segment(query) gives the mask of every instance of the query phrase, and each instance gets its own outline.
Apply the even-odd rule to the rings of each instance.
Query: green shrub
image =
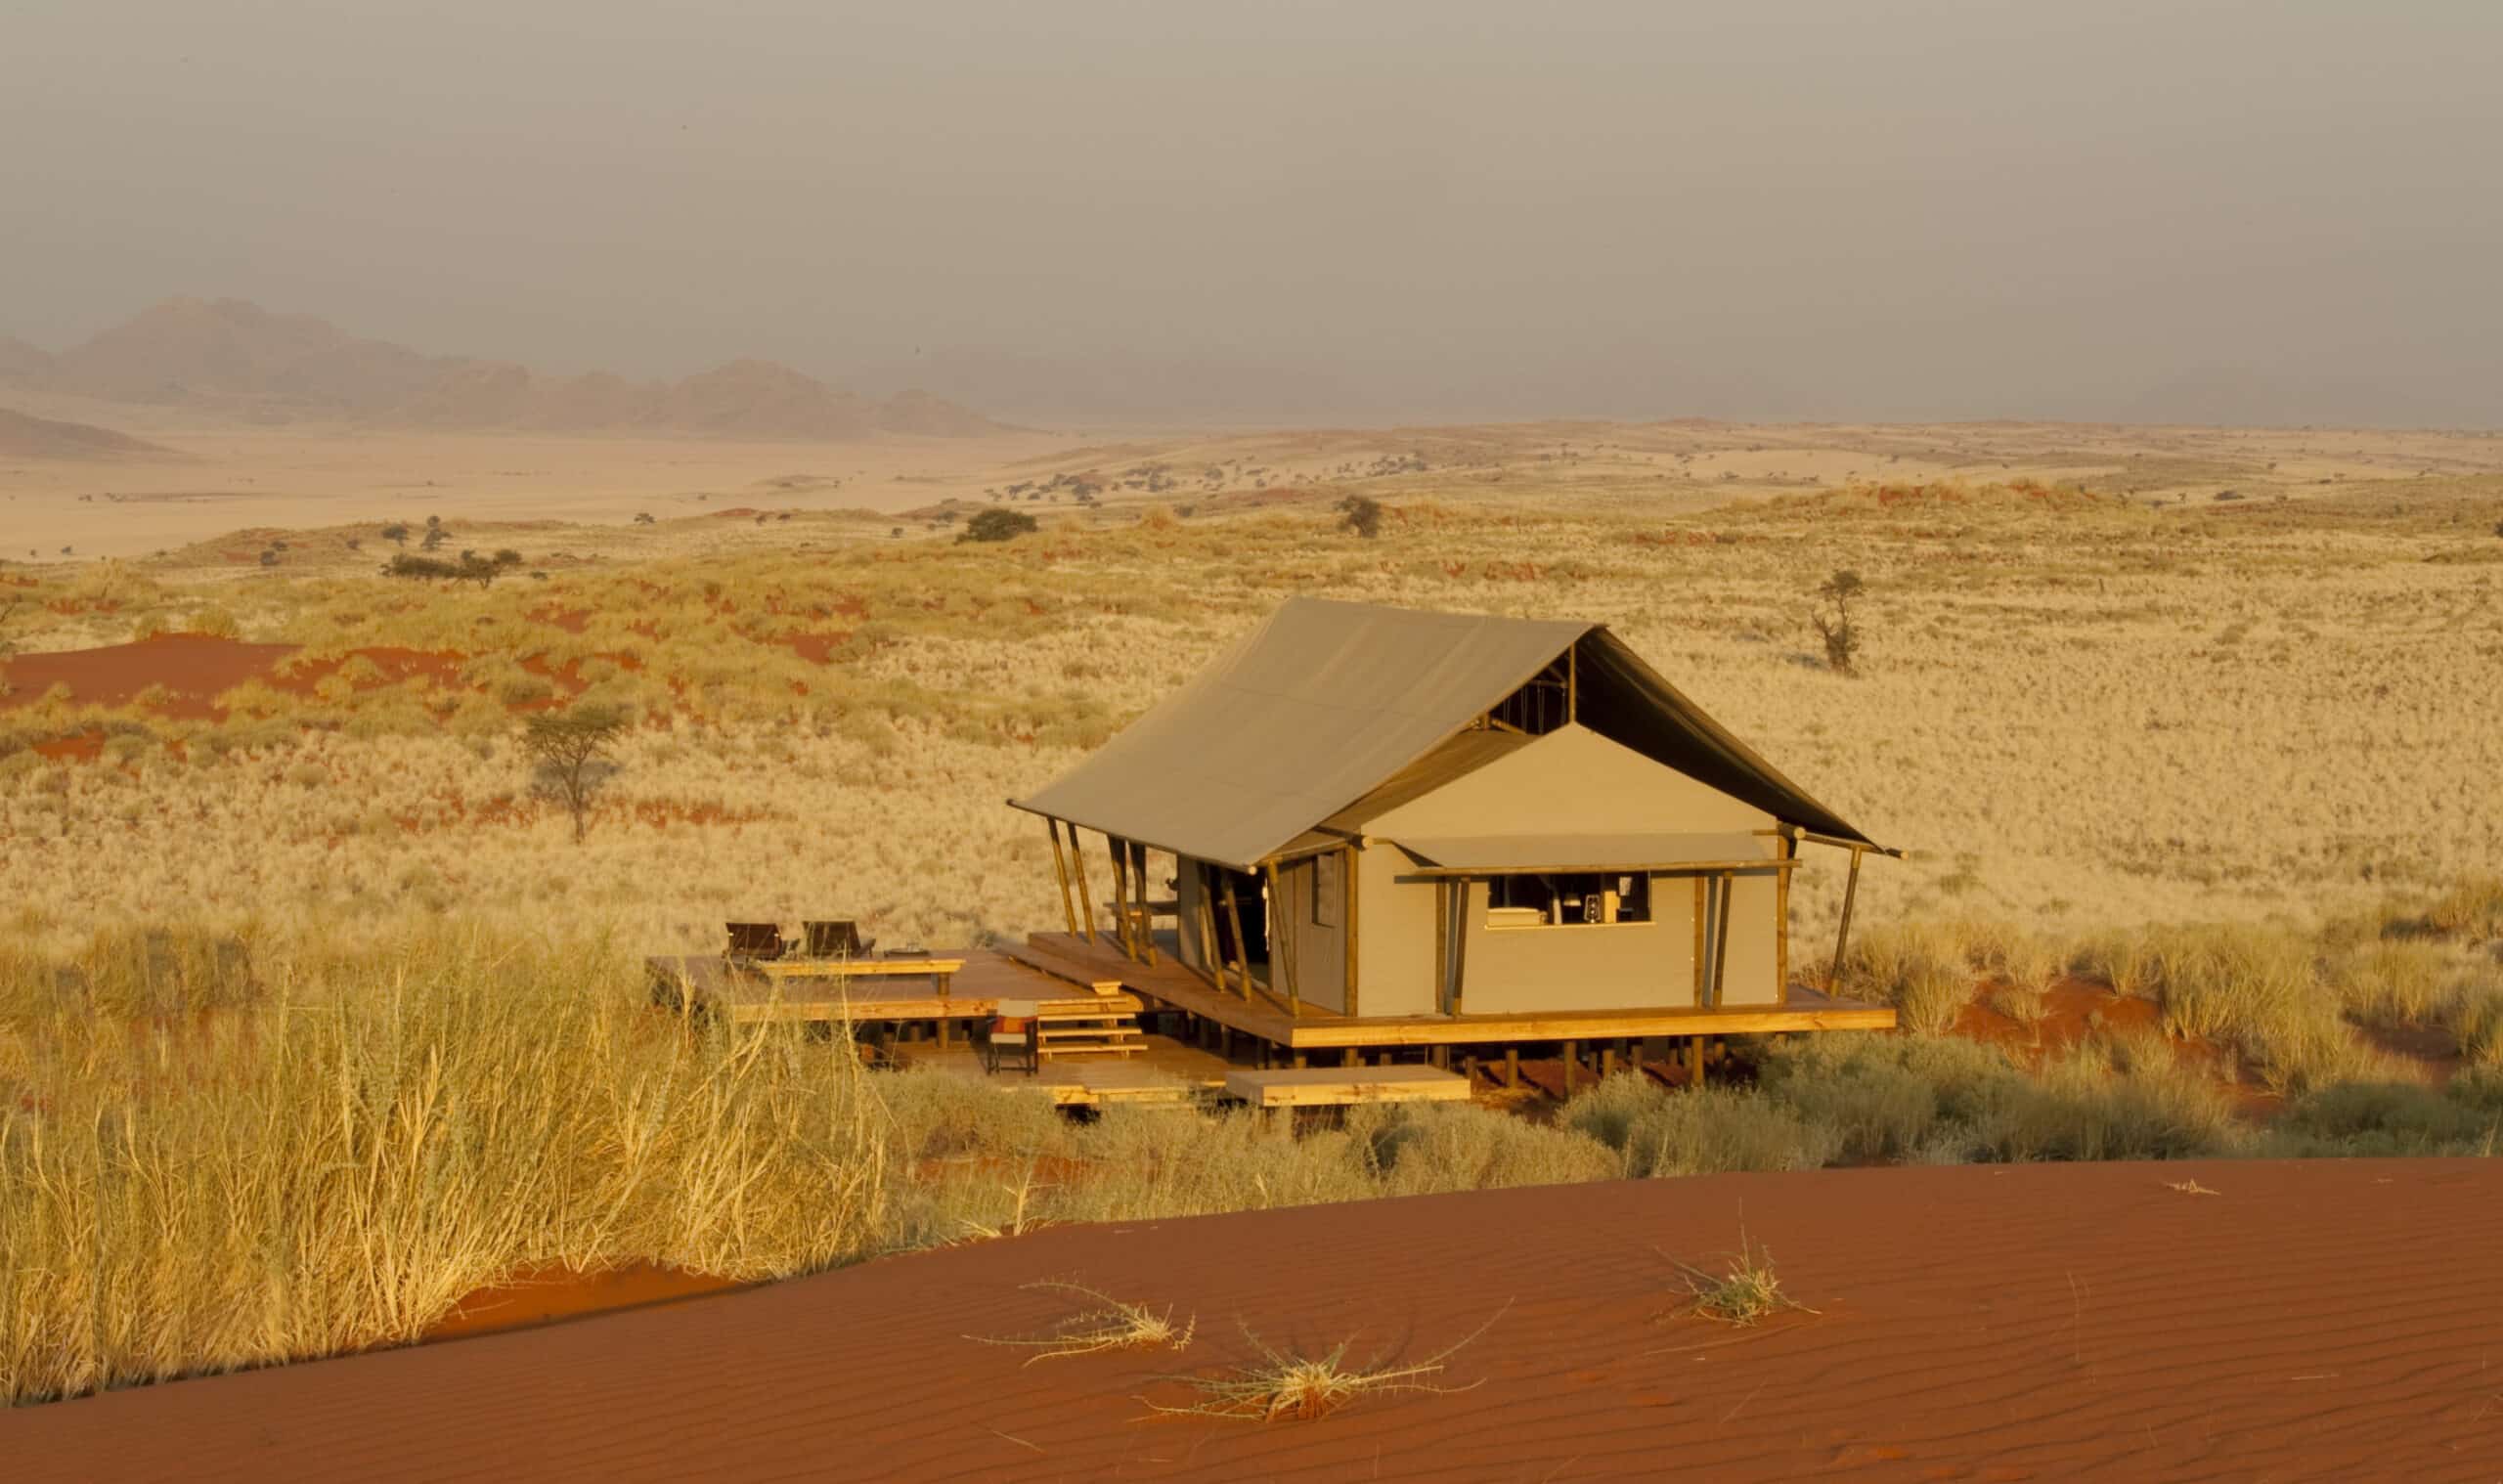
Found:
[[[957,538],[959,543],[996,543],[1008,541],[1038,530],[1038,523],[1033,515],[1000,506],[982,509],[967,521],[966,528]]]
[[[1604,1079],[1599,1087],[1568,1105],[1563,1116],[1565,1125],[1616,1151],[1625,1175],[1647,1177],[1739,1171],[1813,1169],[1830,1162],[1840,1154],[1843,1140],[1835,1130],[1811,1126],[1793,1110],[1757,1090],[1710,1087],[1676,1092],[1628,1074]]]

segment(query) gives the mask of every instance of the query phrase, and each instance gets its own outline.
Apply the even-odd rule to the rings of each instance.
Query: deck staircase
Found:
[[[1121,994],[1121,981],[1081,960],[1032,941],[1005,947],[1006,955],[1024,965],[1085,989],[1100,1003],[1090,1004],[1086,994],[1042,1003],[1036,1023],[1037,1056],[1044,1061],[1100,1057],[1124,1058],[1145,1051],[1144,1038],[1131,1008],[1136,1002]]]

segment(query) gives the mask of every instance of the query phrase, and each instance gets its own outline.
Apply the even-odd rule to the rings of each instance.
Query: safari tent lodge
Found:
[[[1733,1032],[1891,1027],[1891,1009],[1834,1000],[1796,982],[1788,895],[1806,845],[1839,851],[1850,872],[1840,932],[1846,936],[1863,857],[1888,851],[1803,791],[1680,693],[1603,625],[1417,611],[1295,597],[1076,768],[1013,805],[1046,820],[1067,932],[1034,936],[1029,951],[1098,976],[1233,1049],[1246,1036],[1262,1063],[1421,1056],[1438,1066],[1560,1042],[1568,1079],[1582,1046],[1604,1058],[1685,1055],[1697,1073],[1704,1039]]]

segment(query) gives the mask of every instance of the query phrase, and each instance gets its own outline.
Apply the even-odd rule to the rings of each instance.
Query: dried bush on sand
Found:
[[[1165,1349],[1178,1352],[1188,1347],[1196,1329],[1196,1317],[1174,1324],[1170,1305],[1160,1312],[1145,1305],[1118,1300],[1092,1287],[1058,1280],[1027,1285],[1027,1288],[1060,1291],[1090,1302],[1091,1306],[1063,1318],[1042,1334],[1019,1337],[978,1337],[983,1343],[1034,1349],[1026,1364],[1123,1349]]]

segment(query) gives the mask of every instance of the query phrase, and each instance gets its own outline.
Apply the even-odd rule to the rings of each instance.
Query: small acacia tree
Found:
[[[1336,507],[1342,515],[1341,528],[1352,532],[1361,538],[1372,539],[1379,535],[1383,514],[1383,508],[1379,502],[1368,496],[1359,494],[1346,496]]]
[[[1855,570],[1843,569],[1835,571],[1817,590],[1824,605],[1810,615],[1822,639],[1829,668],[1838,675],[1853,676],[1862,635],[1855,619],[1854,606],[1865,589],[1864,582]]]
[[[535,780],[542,793],[565,805],[572,818],[576,843],[586,839],[589,807],[598,788],[618,770],[612,751],[629,723],[625,712],[615,707],[579,704],[567,711],[535,714],[526,720],[521,739],[525,752],[533,760]]]
[[[1032,515],[1004,507],[984,509],[975,513],[957,539],[961,542],[1004,542],[1038,529],[1038,523]]]

